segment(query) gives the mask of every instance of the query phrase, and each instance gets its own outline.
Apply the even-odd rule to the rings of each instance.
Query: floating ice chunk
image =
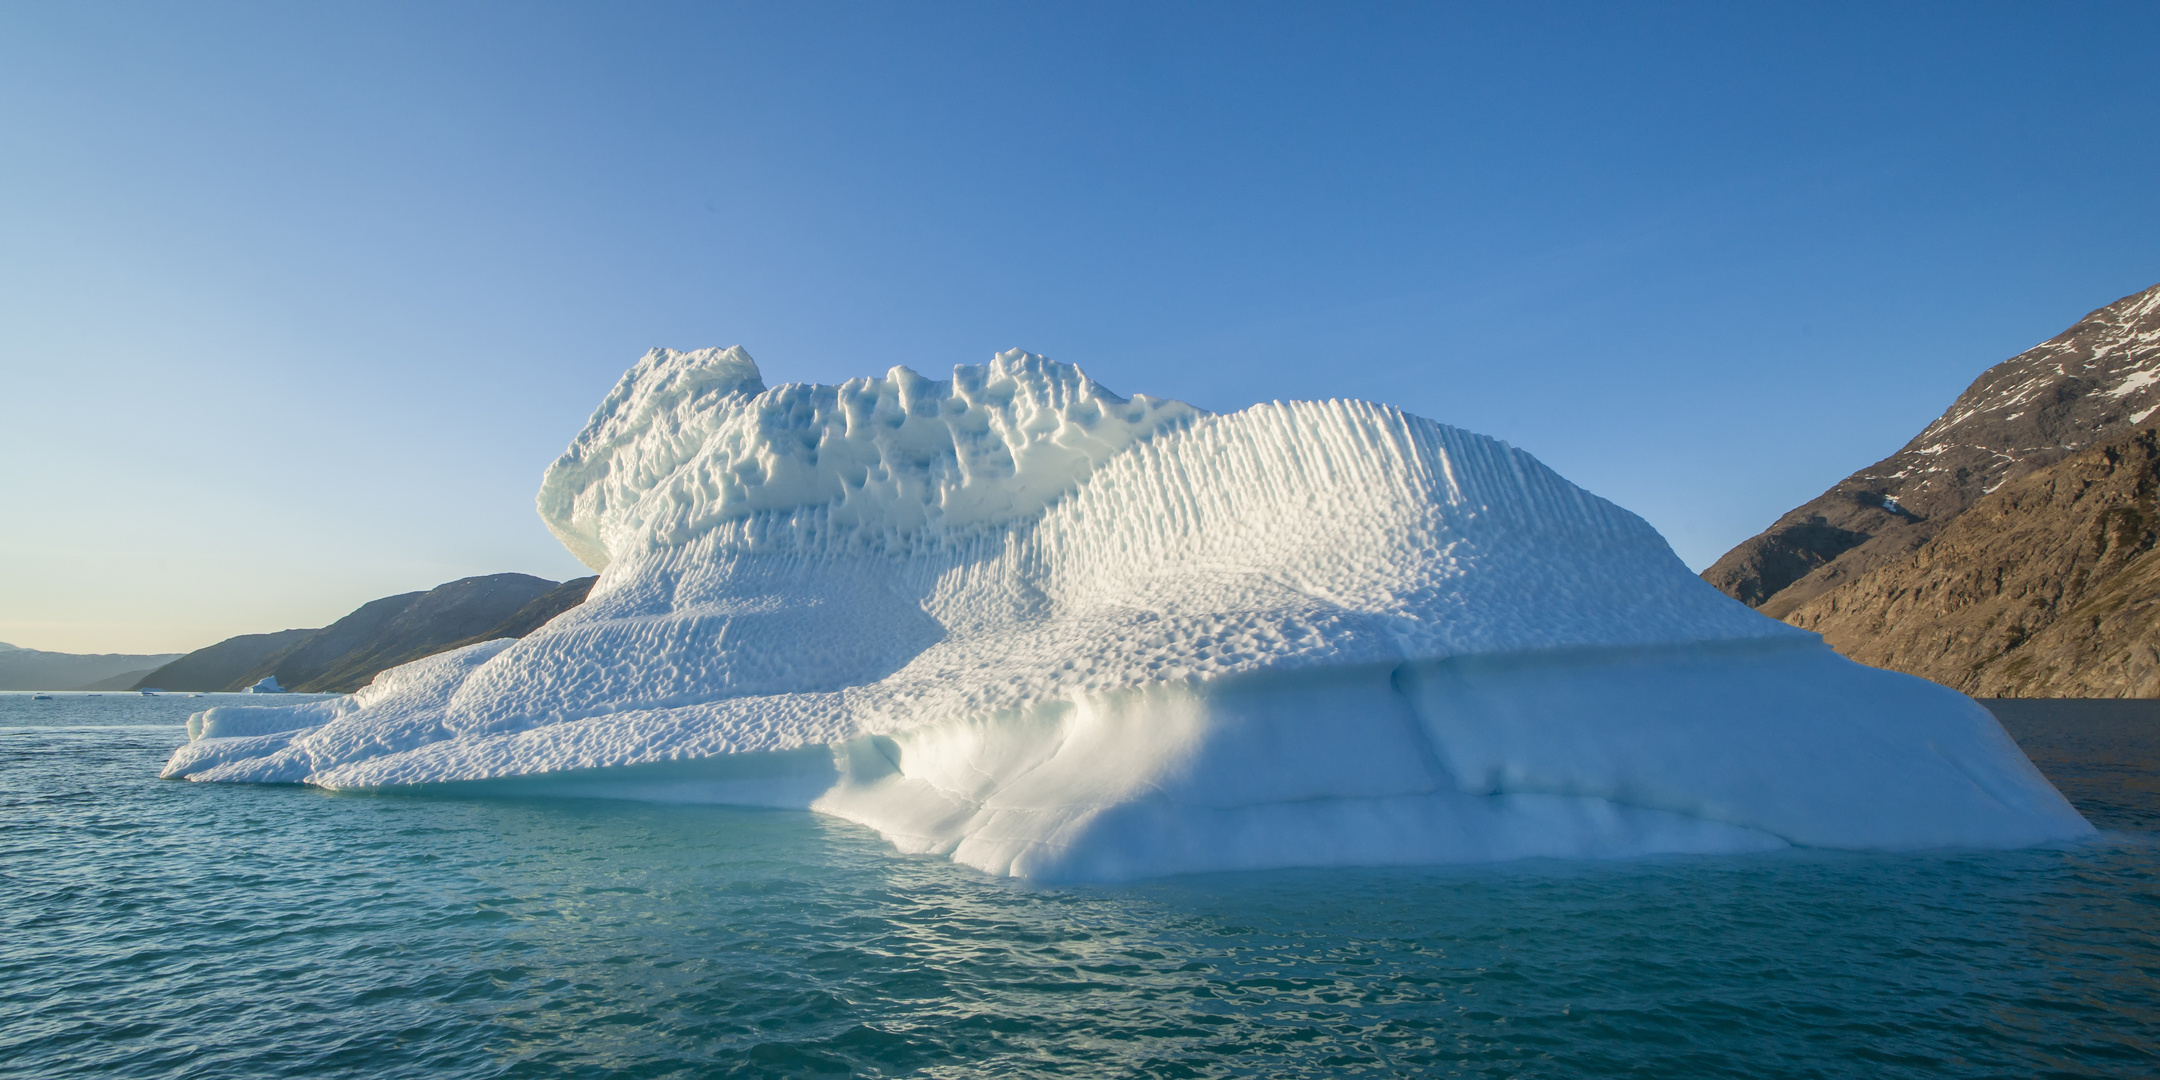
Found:
[[[937,382],[905,370],[840,385],[767,387],[744,352],[651,353],[627,374],[541,485],[542,518],[601,577],[586,602],[524,639],[488,643],[387,671],[353,697],[282,710],[201,713],[165,775],[218,780],[300,781],[338,789],[465,790],[809,807],[871,825],[907,851],[939,853],[995,873],[1078,880],[1281,866],[1760,850],[1790,844],[1869,849],[2030,845],[2091,832],[1980,706],[1940,686],[1843,661],[1812,635],[1754,613],[1693,576],[1648,525],[1502,443],[1366,402],[1275,403],[1215,416],[1173,401],[1112,395],[1075,368],[1015,351]]]

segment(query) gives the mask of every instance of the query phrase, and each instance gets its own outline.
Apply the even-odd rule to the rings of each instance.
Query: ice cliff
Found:
[[[209,781],[302,782],[333,789],[575,795],[819,809],[873,827],[906,852],[935,852],[997,874],[1095,880],[1240,868],[1760,850],[1793,845],[1870,849],[2027,846],[2091,832],[1979,705],[1936,684],[1843,661],[1811,635],[1758,615],[1692,575],[1650,526],[1502,443],[1378,405],[1344,401],[1273,403],[1215,416],[1174,401],[1114,395],[1073,367],[1015,350],[937,381],[904,369],[835,386],[765,386],[748,354],[735,349],[650,353],[629,371],[543,481],[538,502],[549,528],[600,576],[588,600],[526,638],[481,644],[393,669],[345,699],[200,712],[164,775]]]

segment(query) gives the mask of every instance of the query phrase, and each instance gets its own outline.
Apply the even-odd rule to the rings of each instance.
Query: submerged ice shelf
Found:
[[[1116,397],[1073,367],[1014,350],[936,381],[904,369],[835,386],[766,386],[745,352],[651,352],[626,374],[542,483],[538,508],[558,538],[601,576],[587,601],[523,640],[487,642],[387,671],[353,696],[285,706],[228,706],[197,713],[164,775],[199,780],[610,797],[818,809],[872,826],[905,851],[938,853],[997,874],[1095,880],[1223,869],[1757,850],[1793,845],[1875,849],[2026,846],[2092,832],[1979,705],[1938,685],[1844,661],[1811,634],[1755,614],[1695,577],[1649,525],[1500,442],[1366,402],[1274,403],[1216,416],[1170,400]]]

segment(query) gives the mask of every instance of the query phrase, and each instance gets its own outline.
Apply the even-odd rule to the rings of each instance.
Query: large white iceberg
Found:
[[[934,852],[991,872],[1047,879],[1107,879],[1228,869],[1760,850],[1792,845],[1861,849],[2026,846],[2092,832],[1981,706],[1937,684],[1844,661],[1810,634],[1749,611],[1692,575],[1651,527],[1503,443],[1377,405],[1350,401],[1274,403],[1216,416],[1175,401],[1114,395],[1073,367],[1014,350],[937,382],[900,367],[882,378],[769,388],[741,349],[649,353],[622,380],[542,483],[538,506],[550,529],[601,577],[586,602],[525,639],[488,642],[389,670],[354,696],[287,706],[218,707],[196,715],[164,775],[214,781],[303,782],[329,788],[569,795],[819,809],[873,827],[906,852]]]

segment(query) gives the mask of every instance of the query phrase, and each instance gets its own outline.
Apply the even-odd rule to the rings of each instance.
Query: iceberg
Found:
[[[1046,880],[1103,880],[1239,869],[1759,851],[1795,845],[1846,849],[2007,848],[2075,839],[2093,832],[1980,705],[1939,685],[1843,660],[1812,634],[1769,619],[1724,596],[1688,570],[1651,526],[1499,441],[1364,401],[1273,402],[1222,415],[1151,396],[1118,397],[1071,366],[1014,350],[936,381],[905,368],[840,384],[767,386],[745,351],[651,351],[626,374],[542,481],[537,508],[551,531],[600,577],[587,600],[523,639],[489,641],[387,670],[355,695],[283,706],[220,706],[195,715],[163,775],[203,781],[302,783],[343,791],[594,797],[813,809],[872,827],[903,852],[937,854],[988,872]]]

